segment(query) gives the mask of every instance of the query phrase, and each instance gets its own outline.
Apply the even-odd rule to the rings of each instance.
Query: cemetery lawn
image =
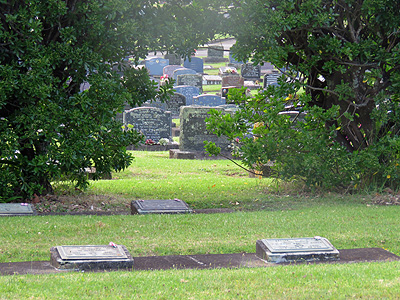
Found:
[[[47,215],[24,217],[0,217],[0,262],[37,261],[48,261],[50,257],[49,249],[53,246],[64,245],[99,245],[111,242],[125,245],[133,256],[242,253],[254,253],[256,240],[268,238],[312,237],[317,235],[325,237],[338,249],[383,248],[400,256],[400,238],[398,232],[400,224],[400,205],[375,205],[390,198],[377,194],[348,195],[332,194],[321,195],[296,193],[293,187],[277,184],[269,179],[249,178],[247,174],[226,160],[195,161],[189,160],[169,160],[167,152],[135,152],[136,160],[129,169],[122,173],[113,174],[113,180],[93,182],[86,194],[69,194],[57,202],[76,201],[82,205],[120,210],[129,211],[130,201],[136,199],[159,199],[178,198],[184,200],[193,208],[217,208],[234,209],[232,213],[169,215]],[[181,270],[87,273],[76,272],[47,275],[24,275],[0,276],[0,299],[267,299],[313,299],[382,298],[395,299],[400,297],[400,262],[380,263],[300,265],[254,268],[199,270]],[[60,204],[48,202],[57,209]]]

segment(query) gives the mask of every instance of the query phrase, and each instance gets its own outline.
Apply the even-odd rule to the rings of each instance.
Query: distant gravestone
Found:
[[[218,85],[222,83],[222,79],[221,76],[217,75],[203,75],[203,85]]]
[[[169,63],[168,59],[156,58],[150,58],[145,60],[145,66],[148,70],[150,75],[153,76],[162,76],[163,74],[163,68],[168,65],[169,65]]]
[[[193,104],[191,105],[208,106],[217,106],[226,104],[225,99],[220,97],[220,96],[208,94],[204,94],[194,97],[193,98]]]
[[[188,206],[186,202],[178,199],[174,199],[170,200],[135,200],[131,202],[131,214],[168,214],[189,213],[193,213],[192,209]]]
[[[271,72],[273,73],[269,73],[264,76],[263,84],[263,88],[266,88],[271,85],[278,85],[278,79],[282,74],[279,72]]]
[[[207,130],[206,125],[205,119],[211,116],[207,113],[212,109],[215,109],[220,111],[225,112],[224,108],[212,107],[185,106],[181,108],[180,121],[180,134],[179,139],[180,141],[179,150],[184,151],[197,151],[204,152],[204,141],[208,141],[215,142],[217,146],[221,147],[221,151],[225,152],[229,151],[229,147],[230,143],[226,137],[219,137],[216,135],[211,133]]]
[[[124,112],[123,119],[123,123],[126,125],[130,124],[134,126],[134,129],[138,131],[143,133],[146,139],[150,139],[157,143],[161,138],[171,139],[172,135],[172,117],[170,111],[163,111],[162,109],[154,107],[138,107]]]
[[[207,56],[205,59],[206,62],[224,62],[228,60],[225,58],[224,57],[224,48],[223,46],[215,45],[211,45],[213,46],[209,46],[207,50]]]
[[[200,94],[200,90],[198,87],[185,85],[178,85],[180,86],[175,86],[174,89],[177,93],[184,95],[186,98],[186,105],[192,105],[193,103],[193,97],[197,96]]]
[[[179,68],[173,71],[173,78],[176,82],[178,76],[180,75],[193,74],[197,74],[196,71],[192,70],[193,69],[184,68],[180,67],[182,68]]]
[[[25,203],[0,203],[0,216],[23,216],[36,215],[36,212],[34,208],[31,204]]]
[[[261,69],[260,65],[254,66],[253,64],[249,63],[242,65],[241,70],[241,76],[246,80],[256,80],[260,79],[261,75]]]
[[[185,85],[197,87],[202,93],[202,87],[203,89],[202,82],[202,75],[194,74],[186,74],[182,75],[178,75],[177,78],[177,86]]]
[[[167,101],[167,110],[172,112],[172,118],[179,118],[180,111],[180,107],[188,105],[186,103],[186,97],[182,94],[178,93],[174,93],[174,94],[170,96],[170,100]]]
[[[178,56],[179,55],[173,53],[169,53],[164,55],[164,59],[168,59],[171,66],[172,65],[181,65],[182,63],[182,58]]]
[[[182,66],[178,65],[168,65],[163,68],[163,75],[167,75],[169,78],[173,78],[173,72],[178,69],[182,68]]]
[[[222,87],[231,87],[233,86],[239,88],[244,86],[244,78],[239,75],[224,75],[226,76],[222,76]]]
[[[285,262],[305,261],[328,260],[339,260],[339,252],[326,238],[318,237],[314,237],[312,238],[299,238],[277,239],[268,239],[258,240],[256,244],[256,255],[262,259],[272,262],[278,263]]]
[[[197,72],[198,73],[202,74],[204,69],[204,64],[203,59],[196,57],[192,57],[189,59],[188,57],[184,62],[184,67],[187,68],[191,69]]]
[[[51,265],[58,269],[69,269],[90,270],[113,269],[123,269],[132,268],[134,260],[125,246],[112,244],[114,245],[94,245],[72,246],[58,246],[50,248],[51,258]]]

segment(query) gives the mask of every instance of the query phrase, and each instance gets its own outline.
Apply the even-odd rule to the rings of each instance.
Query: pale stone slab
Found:
[[[135,200],[131,202],[131,213],[134,214],[166,214],[189,213],[193,212],[186,202],[178,199],[171,199],[173,200],[167,199],[169,200]]]
[[[326,238],[320,237],[314,237],[312,238],[299,238],[277,239],[268,239],[258,240],[256,244],[256,254],[261,258],[268,261],[277,263],[284,262],[309,261],[322,260],[339,260],[339,252]]]
[[[25,203],[0,203],[0,216],[19,216],[34,215],[37,213],[34,209],[31,204]]]
[[[55,246],[50,249],[51,257],[51,265],[58,269],[72,269],[85,270],[108,269],[125,269],[133,267],[133,259],[126,247],[122,245],[117,245],[113,246],[109,245],[78,245],[76,246]]]

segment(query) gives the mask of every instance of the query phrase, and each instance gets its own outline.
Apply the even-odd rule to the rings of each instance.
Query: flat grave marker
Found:
[[[170,199],[166,200],[135,200],[131,202],[131,214],[170,214],[187,213],[191,213],[193,212],[186,202],[178,199]]]
[[[92,270],[97,269],[124,269],[133,267],[133,259],[126,247],[122,245],[118,245],[111,243],[108,245],[99,245],[57,246],[50,248],[51,258],[51,265],[58,269],[77,269],[81,270],[90,269]]]
[[[36,215],[36,212],[34,208],[31,204],[25,203],[0,203],[0,216],[23,216]]]
[[[314,261],[339,260],[339,252],[326,238],[320,237],[314,237],[312,238],[298,238],[276,239],[264,239],[256,241],[256,252],[257,256],[270,262],[280,263],[283,262]]]

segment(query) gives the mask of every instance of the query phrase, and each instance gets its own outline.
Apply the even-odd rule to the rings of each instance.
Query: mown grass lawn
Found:
[[[256,239],[322,236],[328,238],[338,250],[375,247],[384,248],[400,256],[400,239],[398,235],[400,206],[374,206],[371,199],[376,195],[304,194],[294,186],[279,184],[269,179],[249,178],[247,173],[226,160],[195,161],[185,160],[169,160],[167,152],[135,152],[136,159],[130,168],[123,173],[113,174],[113,180],[93,182],[86,194],[69,194],[70,201],[96,195],[109,197],[108,205],[113,205],[129,210],[130,201],[136,199],[155,199],[180,198],[195,208],[233,208],[236,212],[223,214],[151,215],[71,216],[4,217],[0,219],[0,262],[50,260],[49,247],[60,245],[74,245],[107,244],[111,241],[125,245],[133,256],[255,252]],[[278,267],[202,270],[183,270],[89,273],[62,273],[55,275],[17,275],[0,277],[0,299],[349,299],[396,299],[400,297],[400,262],[376,263],[276,266]]]

